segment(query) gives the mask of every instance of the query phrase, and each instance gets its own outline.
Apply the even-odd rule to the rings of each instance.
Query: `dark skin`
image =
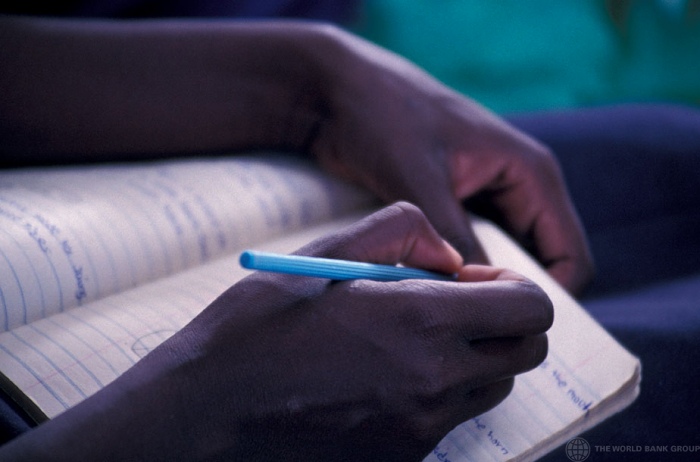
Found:
[[[573,293],[580,291],[592,276],[592,265],[585,238],[555,160],[545,146],[519,132],[470,99],[453,92],[405,60],[334,27],[294,22],[251,23],[175,21],[111,22],[0,18],[0,140],[0,159],[4,165],[56,164],[260,149],[286,149],[311,153],[325,169],[365,186],[387,202],[410,200],[426,212],[402,202],[349,229],[300,250],[305,254],[416,266],[460,274],[460,282],[340,283],[278,275],[255,275],[232,287],[184,329],[100,393],[0,450],[0,459],[113,460],[273,460],[284,454],[286,460],[420,460],[453,426],[494,406],[510,392],[513,376],[537,365],[547,352],[545,335],[553,314],[548,299],[535,285],[508,271],[461,263],[485,261],[462,201],[472,200],[530,249],[556,280]]]
[[[72,409],[0,449],[2,460],[189,460],[280,460],[368,460],[397,461],[421,460],[447,432],[460,423],[495,406],[510,392],[514,376],[538,365],[547,353],[546,331],[553,320],[552,303],[536,285],[513,272],[485,266],[462,265],[461,256],[438,235],[417,207],[401,202],[380,211],[350,227],[299,249],[299,254],[391,264],[402,264],[458,274],[458,282],[404,281],[386,283],[360,280],[342,282],[266,273],[254,273],[225,292],[188,325],[109,386]]]
[[[422,208],[439,232],[449,240],[468,261],[485,261],[461,201],[471,199],[533,253],[555,279],[575,295],[592,279],[593,267],[585,236],[555,160],[546,147],[511,126],[469,98],[457,94],[402,58],[331,26],[289,22],[253,23],[177,21],[110,22],[0,18],[0,85],[4,93],[0,105],[0,164],[64,163],[68,161],[96,161],[258,149],[289,149],[312,153],[327,170],[363,185],[388,203],[406,199]]]

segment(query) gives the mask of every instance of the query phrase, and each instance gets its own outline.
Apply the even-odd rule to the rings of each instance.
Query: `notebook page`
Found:
[[[74,167],[0,171],[0,331],[4,331],[199,264],[234,251],[244,245],[323,221],[369,203],[368,196],[345,184],[330,180],[301,159],[278,156],[267,156]]]
[[[448,434],[425,461],[430,462],[443,462],[529,460],[537,455],[541,455],[602,420],[609,413],[620,409],[631,402],[638,393],[639,361],[620,345],[526,254],[492,225],[480,221],[476,226],[477,233],[493,265],[513,269],[534,281],[548,293],[555,309],[554,324],[548,332],[549,350],[546,360],[537,368],[516,378],[514,389],[507,399],[495,408],[481,416],[464,423]],[[621,391],[628,394],[616,405],[614,395]]]
[[[224,289],[247,272],[240,269],[234,255],[182,273],[0,335],[0,370],[31,397],[48,417],[52,417],[98,390],[122,373],[143,355],[181,327]],[[436,448],[429,461],[508,460],[556,445],[566,434],[562,430],[578,422],[578,428],[586,428],[601,419],[596,413],[606,397],[631,380],[637,361],[608,336],[555,284],[499,231],[489,225],[477,222],[476,231],[495,264],[516,269],[541,283],[551,296],[556,308],[555,323],[550,332],[550,354],[543,365],[517,379],[513,393],[497,408],[456,428]],[[331,223],[323,227],[314,229],[259,247],[263,250],[287,252],[343,224]],[[580,332],[571,325],[581,326]]]
[[[181,328],[227,288],[251,272],[240,267],[237,253],[191,269],[105,298],[0,334],[0,384],[7,388],[8,382],[2,383],[2,375],[28,396],[36,406],[28,409],[38,421],[53,417],[80,402],[106,385],[124,372],[148,352]],[[307,229],[255,247],[263,250],[288,253],[318,237],[347,224],[357,218],[350,218]]]

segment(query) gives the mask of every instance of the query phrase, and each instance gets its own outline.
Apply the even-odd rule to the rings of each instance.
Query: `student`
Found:
[[[245,23],[184,21],[124,22],[4,18],[0,28],[0,84],[4,90],[0,111],[3,164],[10,165],[124,159],[271,148],[311,152],[323,166],[372,190],[386,201],[411,200],[425,210],[437,233],[416,206],[400,203],[335,236],[310,244],[301,253],[392,263],[400,262],[443,271],[460,271],[461,283],[379,284],[362,281],[330,285],[277,275],[256,275],[231,288],[182,331],[101,392],[57,418],[17,438],[0,449],[1,460],[66,459],[268,460],[284,455],[285,460],[419,460],[455,425],[492,407],[508,394],[514,375],[536,366],[546,355],[546,330],[552,321],[551,303],[536,286],[509,272],[480,266],[462,267],[462,260],[483,261],[461,201],[482,191],[518,238],[526,238],[553,276],[573,292],[583,288],[591,274],[591,263],[584,237],[555,162],[546,148],[467,98],[457,95],[402,59],[334,27],[292,22],[257,22]]]
[[[285,149],[311,153],[324,168],[367,187],[385,201],[409,200],[421,208],[440,233],[468,259],[484,260],[478,244],[473,237],[462,201],[477,196],[491,204],[508,231],[527,245],[557,281],[576,294],[589,282],[593,267],[584,234],[567,193],[559,167],[548,149],[468,98],[455,93],[403,59],[335,27],[303,22],[117,21],[6,18],[0,31],[3,94],[0,124],[0,160],[5,164],[60,163],[264,149]]]
[[[418,204],[438,230],[469,261],[480,261],[479,247],[472,236],[462,202],[494,218],[530,249],[565,287],[578,294],[591,275],[591,254],[549,146],[557,152],[598,249],[605,258],[600,280],[606,290],[680,271],[693,271],[693,264],[679,269],[678,262],[692,261],[696,203],[698,110],[677,106],[626,106],[513,117],[506,123],[467,98],[454,93],[402,59],[333,27],[291,22],[234,24],[169,21],[126,23],[7,18],[0,29],[0,78],[7,91],[0,107],[0,135],[3,140],[2,162],[7,165],[122,159],[273,148],[311,152],[323,166],[370,189],[388,202],[403,199]],[[695,374],[683,368],[665,368],[666,350],[696,354],[697,323],[688,308],[664,312],[662,323],[650,304],[633,311],[631,302],[620,309],[615,331],[642,356],[647,374],[665,379],[646,382],[628,425],[618,425],[622,441],[687,444],[693,428],[677,424],[698,411],[692,399],[672,413],[657,411],[695,388]],[[408,412],[385,426],[400,429],[399,420],[428,437],[418,438],[415,432],[387,434],[370,425],[330,437],[366,452],[345,454],[363,461],[372,451],[387,450],[385,459],[411,460],[444,431],[440,424],[407,405]],[[102,440],[91,419],[99,419],[100,408],[121,401],[119,386],[58,423],[47,426],[14,444],[16,449],[50,437],[59,447],[87,426],[96,430],[94,444]],[[449,395],[436,393],[423,410],[460,419],[496,403],[498,398],[473,395],[458,416],[441,407]],[[619,232],[619,222],[630,217],[656,216],[679,245],[640,245],[658,239],[645,224]],[[312,441],[326,441],[319,433],[302,442],[282,428],[262,425],[249,431],[269,440],[274,432],[303,458]],[[362,236],[364,227],[383,233],[401,224],[400,216],[417,214],[409,205],[383,212],[395,218],[373,218],[346,236]],[[120,386],[151,404],[168,407],[171,402],[147,399],[154,390],[134,385],[142,379],[138,370],[127,375]],[[474,269],[467,271],[467,281],[509,277]],[[161,451],[155,439],[139,435],[155,446],[131,446],[138,454]],[[547,323],[540,320],[533,331],[519,330],[522,339],[537,338]],[[187,330],[173,341],[182,352],[193,344]],[[255,286],[292,290],[282,278]],[[515,361],[506,377],[533,365]],[[211,313],[224,312],[224,297],[206,310]],[[498,361],[478,370],[485,378],[493,374]],[[450,294],[434,292],[436,298],[449,305]],[[546,142],[548,147],[512,127],[516,126]],[[160,353],[149,360],[158,365],[168,353]],[[191,425],[190,416],[174,420],[179,425]],[[662,174],[672,161],[674,175]],[[339,411],[337,420],[347,423],[347,415]],[[204,446],[217,447],[211,440],[200,440]],[[508,290],[499,291],[497,298],[508,298]],[[92,450],[98,447],[75,446],[75,450]],[[528,300],[521,290],[511,296]],[[275,376],[269,386],[284,384]],[[206,330],[196,328],[205,343]],[[319,418],[311,412],[299,418]],[[368,259],[383,258],[367,252]],[[249,367],[266,367],[263,361]],[[406,294],[393,294],[396,301]]]

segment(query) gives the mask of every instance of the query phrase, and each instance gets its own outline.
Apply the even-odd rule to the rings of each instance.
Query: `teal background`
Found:
[[[511,112],[587,106],[612,102],[631,102],[666,101],[700,103],[700,1],[691,0],[371,0],[367,0],[353,31],[408,58],[451,87],[474,98],[497,112]]]

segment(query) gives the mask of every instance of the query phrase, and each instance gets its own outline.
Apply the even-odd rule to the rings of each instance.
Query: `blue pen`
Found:
[[[241,266],[248,269],[266,271],[330,279],[335,280],[366,279],[378,281],[395,281],[407,279],[424,279],[450,281],[454,281],[456,276],[428,271],[420,269],[342,260],[293,255],[285,255],[249,250],[245,250],[240,257]]]

